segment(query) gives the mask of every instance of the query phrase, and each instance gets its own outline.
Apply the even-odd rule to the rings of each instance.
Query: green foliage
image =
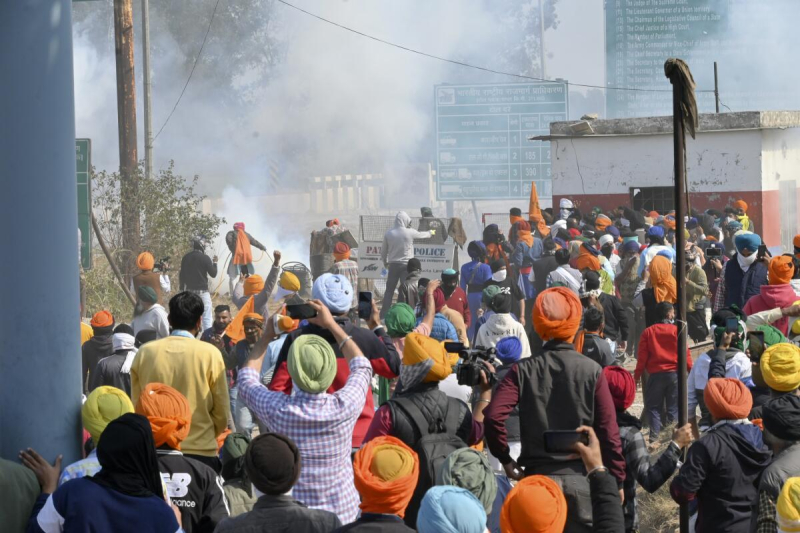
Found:
[[[157,261],[170,256],[170,264],[177,267],[183,255],[192,249],[190,243],[193,237],[201,235],[212,241],[218,237],[220,225],[225,223],[224,219],[213,214],[203,214],[202,207],[204,197],[195,192],[200,176],[187,180],[173,172],[174,165],[171,161],[169,166],[147,178],[144,174],[143,165],[139,166],[136,177],[138,181],[138,193],[136,197],[140,210],[141,234],[141,250],[151,252]],[[92,201],[93,211],[104,240],[121,271],[125,272],[125,266],[119,263],[128,254],[122,247],[122,236],[120,194],[120,176],[118,172],[92,172]],[[100,309],[119,310],[131,307],[114,278],[113,273],[100,249],[93,250],[96,267],[86,275],[87,289],[87,311],[91,313]],[[170,269],[170,277],[174,288],[177,288],[177,270]]]

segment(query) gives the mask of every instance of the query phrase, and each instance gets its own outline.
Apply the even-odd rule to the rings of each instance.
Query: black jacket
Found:
[[[367,513],[363,513],[358,520],[334,530],[332,533],[414,533],[415,530],[405,525],[403,521],[399,516],[382,514]]]
[[[343,525],[335,514],[327,511],[310,509],[291,497],[285,496],[263,496],[256,502],[252,511],[235,517],[224,519],[216,529],[216,533],[328,533]]]
[[[179,290],[208,291],[208,277],[213,278],[217,276],[217,264],[212,262],[211,258],[201,251],[197,250],[193,250],[185,255],[182,259],[179,277]]]
[[[555,271],[559,267],[554,255],[544,255],[533,262],[532,268],[534,273],[534,287],[537,295],[546,290],[547,278],[551,272]]]
[[[593,533],[620,533],[626,530],[616,479],[608,472],[600,471],[589,476],[590,492],[592,505],[593,525],[592,529]]]
[[[230,515],[222,486],[222,480],[212,468],[194,459],[184,456],[181,452],[164,447],[157,450],[160,470],[171,500],[181,511],[183,530],[187,533],[211,533],[222,519]]]
[[[88,391],[91,392],[95,389],[101,386],[111,386],[123,390],[130,398],[131,394],[131,380],[130,373],[122,373],[121,370],[126,358],[128,351],[113,354],[100,360],[96,366],[95,371],[90,374]]]
[[[113,353],[112,336],[112,327],[102,329],[108,329],[108,334],[99,334],[95,331],[95,336],[84,343],[82,347],[82,370],[81,377],[84,394],[88,394],[89,388],[89,375],[96,371],[96,368],[100,360],[109,356]]]
[[[626,313],[619,299],[615,296],[609,295],[605,293],[600,293],[599,300],[604,310],[604,334],[605,338],[615,341],[627,341],[629,337],[629,327]]]

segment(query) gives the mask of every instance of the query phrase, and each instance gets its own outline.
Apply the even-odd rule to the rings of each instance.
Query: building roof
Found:
[[[531,138],[537,140],[550,140],[550,138],[635,135],[672,134],[673,116],[654,117],[611,119],[599,119],[590,121],[592,133],[577,133],[573,126],[586,121],[568,121],[554,122],[550,124],[550,135]],[[800,127],[800,111],[749,111],[743,112],[700,114],[698,132],[710,132],[765,129],[780,129]]]

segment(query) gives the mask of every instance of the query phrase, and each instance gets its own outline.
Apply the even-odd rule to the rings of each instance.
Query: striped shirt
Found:
[[[354,485],[351,458],[353,429],[365,403],[365,399],[371,380],[372,368],[367,358],[359,356],[352,359],[349,364],[350,374],[344,387],[333,393],[309,394],[294,386],[292,395],[271,391],[261,384],[258,371],[244,367],[239,373],[239,397],[257,416],[260,420],[274,431],[287,436],[295,442],[301,454],[302,468],[299,478],[292,491],[293,497],[310,508],[326,510],[335,513],[344,525],[357,519],[360,499]]]

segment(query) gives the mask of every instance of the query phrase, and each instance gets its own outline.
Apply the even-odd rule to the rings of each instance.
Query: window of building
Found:
[[[655,211],[660,214],[664,214],[674,210],[674,187],[655,187],[633,188],[630,189],[631,204],[634,211],[638,211],[642,209],[648,212]]]

